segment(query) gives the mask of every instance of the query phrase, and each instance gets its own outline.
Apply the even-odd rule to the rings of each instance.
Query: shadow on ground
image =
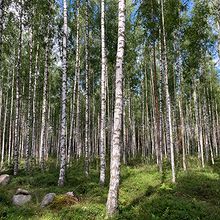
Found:
[[[124,220],[128,219],[153,220],[157,219],[164,220],[199,220],[201,219],[216,220],[220,219],[220,189],[219,170],[220,172],[219,164],[216,164],[210,172],[200,170],[194,171],[188,171],[186,174],[182,173],[181,172],[176,184],[164,183],[158,186],[148,186],[143,194],[135,198],[127,205],[121,208],[117,219]]]

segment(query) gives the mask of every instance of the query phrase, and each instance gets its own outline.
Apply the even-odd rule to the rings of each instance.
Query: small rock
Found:
[[[66,195],[70,196],[75,197],[75,196],[74,192],[67,192]]]
[[[4,186],[8,184],[10,180],[10,176],[7,174],[2,174],[4,175],[0,175],[0,185],[3,185]]]
[[[56,195],[55,193],[49,193],[45,195],[41,203],[41,207],[44,207],[52,203]]]
[[[16,192],[16,195],[29,195],[30,193],[26,190],[19,188],[18,188]]]
[[[27,202],[31,201],[31,195],[24,195],[20,194],[18,195],[14,195],[12,200],[13,204],[17,206],[21,206],[27,203]]]
[[[73,192],[67,192],[66,195],[72,197],[77,201],[79,201],[79,197]]]

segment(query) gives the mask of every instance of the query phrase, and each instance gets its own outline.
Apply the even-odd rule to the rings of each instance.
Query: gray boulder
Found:
[[[8,184],[10,180],[10,176],[7,174],[2,174],[4,175],[0,175],[0,185],[3,185],[4,186]]]
[[[14,195],[12,200],[13,204],[17,206],[21,206],[29,202],[30,200],[31,202],[31,195],[27,195],[19,194],[18,195]]]
[[[55,193],[49,193],[45,195],[41,203],[41,207],[44,207],[52,203],[56,195]]]

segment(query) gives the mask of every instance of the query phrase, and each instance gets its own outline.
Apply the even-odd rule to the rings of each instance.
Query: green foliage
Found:
[[[155,165],[144,164],[137,161],[128,167],[122,166],[122,170],[120,190],[119,209],[118,215],[114,219],[122,220],[131,219],[137,219],[141,220],[146,219],[172,220],[185,219],[191,220],[202,219],[214,220],[219,219],[220,213],[220,192],[219,188],[220,182],[219,176],[220,172],[220,164],[217,160],[215,166],[204,169],[198,168],[197,158],[190,158],[189,163],[189,170],[186,172],[179,172],[176,184],[170,184],[170,171],[166,173],[162,184],[161,182],[161,175],[159,174]],[[107,198],[108,186],[100,187],[98,183],[99,175],[94,162],[89,179],[82,175],[83,170],[81,161],[75,163],[68,170],[68,177],[65,187],[61,188],[57,187],[57,179],[58,173],[55,165],[43,174],[35,169],[30,177],[23,174],[17,177],[13,177],[9,185],[5,186],[0,189],[0,219],[9,219],[13,220],[20,219],[29,219],[54,220],[67,219],[79,220],[92,219],[103,220],[105,217],[105,205]],[[27,205],[18,208],[12,205],[11,200],[13,195],[18,187],[28,189],[32,195],[32,201]],[[55,192],[57,195],[53,203],[44,209],[40,208],[40,203],[44,195],[50,192]],[[65,195],[66,191],[74,191],[80,198],[79,202]]]

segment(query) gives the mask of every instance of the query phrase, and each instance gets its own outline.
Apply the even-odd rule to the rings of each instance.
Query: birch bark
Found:
[[[40,147],[39,158],[41,170],[44,171],[45,158],[45,154],[46,146],[45,148],[46,142],[46,125],[48,109],[48,99],[47,101],[48,93],[48,81],[49,73],[48,69],[49,53],[49,26],[48,28],[48,32],[45,41],[46,48],[45,49],[45,54],[44,77],[43,96],[42,112],[41,123],[40,143]]]
[[[101,107],[100,136],[100,180],[99,180],[101,185],[104,185],[105,181],[106,165],[106,129],[106,80],[106,56],[105,37],[105,0],[101,0]]]
[[[162,40],[163,44],[162,57],[162,61],[164,65],[164,83],[166,99],[166,120],[167,138],[167,144],[170,150],[171,167],[172,171],[172,182],[174,183],[176,178],[175,171],[174,151],[172,128],[171,108],[170,96],[169,92],[168,81],[168,68],[167,57],[166,34],[165,30],[164,11],[164,0],[161,0],[161,10],[162,28]]]
[[[16,78],[15,83],[16,91],[15,110],[15,142],[13,151],[14,169],[14,175],[17,175],[18,171],[19,150],[19,107],[20,99],[19,84],[21,68],[21,62],[22,44],[22,28],[23,10],[22,1],[23,0],[19,1],[20,6],[19,23],[19,40],[18,53],[16,71]]]
[[[123,101],[123,94],[122,90],[123,84],[123,64],[124,56],[125,34],[125,0],[119,0],[118,9],[119,10],[118,15],[118,44],[117,48],[116,69],[115,95],[114,121],[113,130],[113,135],[111,152],[110,175],[110,180],[108,196],[107,202],[106,207],[107,205],[107,216],[113,216],[117,212],[118,204],[119,183],[120,177],[120,151],[121,137],[122,123]]]
[[[63,2],[63,17],[64,21],[63,30],[63,55],[62,59],[63,64],[62,81],[61,110],[61,121],[60,140],[60,169],[58,182],[58,186],[63,186],[64,184],[65,178],[66,158],[66,97],[67,77],[67,27],[67,1],[65,0]]]

